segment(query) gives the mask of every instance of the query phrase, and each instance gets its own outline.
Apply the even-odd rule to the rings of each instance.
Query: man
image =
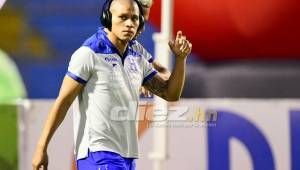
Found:
[[[176,40],[169,43],[171,49],[175,56],[175,65],[170,78],[166,80],[156,73],[149,62],[133,49],[130,42],[139,30],[142,21],[141,10],[136,0],[111,0],[108,6],[108,13],[110,17],[105,26],[109,30],[106,34],[103,29],[99,29],[97,33],[86,41],[72,56],[68,69],[67,74],[64,79],[58,96],[50,111],[32,161],[33,166],[33,170],[37,170],[41,167],[47,169],[48,160],[47,149],[50,140],[55,131],[63,120],[69,107],[76,97],[77,109],[74,114],[75,149],[77,161],[77,168],[80,170],[97,170],[101,169],[116,170],[131,170],[135,168],[135,159],[139,157],[136,125],[136,121],[131,121],[127,118],[134,118],[138,111],[139,89],[142,84],[153,93],[169,101],[174,101],[179,100],[183,86],[185,75],[185,66],[186,58],[189,54],[192,46],[183,36],[181,32],[177,33]],[[126,108],[128,111],[125,118],[116,111],[119,108]]]
[[[133,48],[141,53],[143,57],[144,57],[150,62],[148,63],[152,63],[153,66],[158,72],[162,76],[167,80],[170,76],[170,72],[165,66],[161,65],[158,61],[154,60],[153,56],[138,42],[136,38],[145,30],[145,27],[144,27],[139,31],[138,31],[133,41],[131,41],[132,45]],[[142,13],[145,21],[146,23],[149,19],[150,15],[150,9],[153,3],[153,1],[151,0],[138,0],[138,1],[141,5],[142,9]],[[141,89],[142,94],[146,97],[151,97],[151,93],[146,89],[143,86]],[[107,31],[106,28],[105,30]]]

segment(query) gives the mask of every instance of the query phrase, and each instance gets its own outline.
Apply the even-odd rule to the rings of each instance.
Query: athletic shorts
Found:
[[[113,152],[104,151],[100,151],[98,152],[89,152],[87,158],[77,160],[77,169],[80,170],[135,170],[136,165],[135,163],[135,159],[133,158],[125,158],[118,154]]]

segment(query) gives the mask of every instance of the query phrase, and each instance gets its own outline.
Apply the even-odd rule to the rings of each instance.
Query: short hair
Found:
[[[140,2],[138,3],[140,3],[142,7],[146,8],[150,8],[152,6],[153,2],[153,0],[136,0]]]

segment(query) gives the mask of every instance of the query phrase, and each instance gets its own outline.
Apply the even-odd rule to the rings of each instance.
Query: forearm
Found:
[[[70,106],[74,100],[76,98],[83,88],[83,85],[82,85],[68,76],[65,76],[60,90],[59,95],[55,101],[49,113],[48,112],[48,117],[47,119],[38,144],[38,149],[46,150],[50,140],[53,135],[55,131],[64,119],[67,112]]]
[[[175,101],[179,100],[180,97],[182,92],[185,80],[185,71],[186,59],[176,57],[175,64],[172,72],[168,81],[168,84],[167,93],[166,97],[168,101]]]
[[[64,119],[67,112],[72,102],[62,99],[58,97],[54,103],[49,113],[48,112],[48,117],[47,119],[40,138],[38,143],[38,147],[42,150],[44,150],[46,151],[51,138],[58,127]]]

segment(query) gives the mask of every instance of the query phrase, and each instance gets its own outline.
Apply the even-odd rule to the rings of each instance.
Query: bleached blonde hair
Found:
[[[153,2],[153,0],[136,0],[143,6],[141,7],[150,8],[152,6]]]

